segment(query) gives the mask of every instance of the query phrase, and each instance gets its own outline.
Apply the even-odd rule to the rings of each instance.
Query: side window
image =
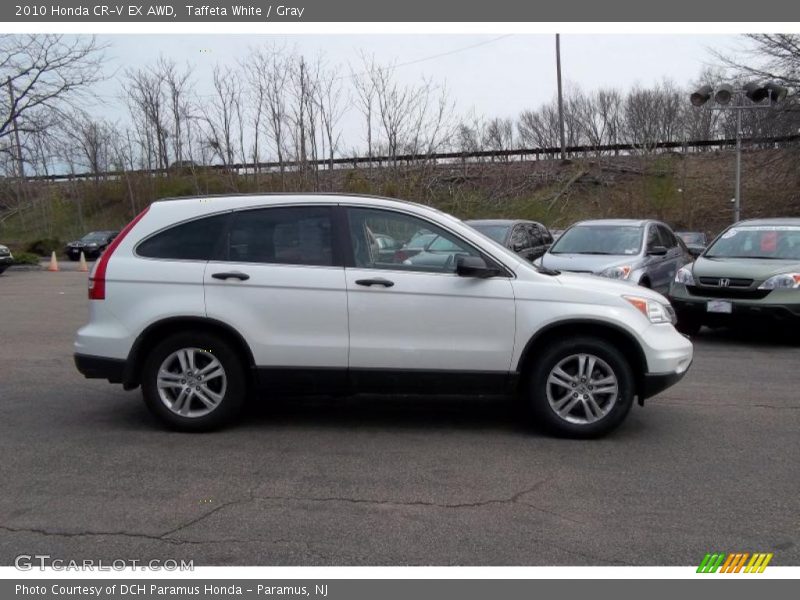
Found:
[[[512,250],[517,251],[524,249],[529,248],[531,245],[526,226],[522,225],[516,225],[513,230],[510,239],[510,246]]]
[[[553,239],[551,234],[550,232],[546,227],[542,226],[541,230],[542,234],[543,243],[547,245],[549,245],[553,243]]]
[[[647,243],[646,248],[649,249],[662,245],[662,242],[659,235],[657,225],[650,225],[648,230]]]
[[[538,226],[536,225],[527,225],[526,228],[528,229],[531,241],[531,246],[536,247],[541,246],[543,242],[542,239],[542,235]]]
[[[662,245],[669,249],[675,248],[677,246],[677,242],[674,236],[666,227],[662,226],[658,226],[660,232],[660,236],[662,241]]]
[[[188,222],[172,227],[153,236],[140,243],[136,249],[136,253],[141,256],[150,258],[206,261],[211,259],[218,241],[230,214],[226,214],[203,218]]]
[[[459,255],[480,256],[477,251],[449,233],[423,220],[410,215],[385,210],[349,208],[348,211],[350,235],[356,267],[363,268],[401,270],[441,273],[455,273],[456,261]],[[391,238],[395,243],[395,248],[382,248],[378,240],[382,237]]]
[[[331,266],[335,264],[333,248],[332,223],[331,207],[315,207],[283,207],[243,210],[235,213],[228,234],[225,254],[227,261],[236,262],[324,266]]]

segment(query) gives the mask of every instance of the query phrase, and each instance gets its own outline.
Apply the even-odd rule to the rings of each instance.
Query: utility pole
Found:
[[[740,94],[739,109],[735,111],[737,112],[736,129],[736,158],[735,181],[734,216],[734,223],[740,222],[741,192],[741,152],[742,118],[742,111],[741,96]]]
[[[556,34],[556,57],[557,79],[558,101],[559,122],[561,157],[561,161],[566,160],[566,150],[565,135],[564,118],[563,105],[562,82],[561,67],[560,44],[560,34]]]

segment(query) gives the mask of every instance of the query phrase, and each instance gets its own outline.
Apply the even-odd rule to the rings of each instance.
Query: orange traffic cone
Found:
[[[80,256],[80,261],[78,271],[83,272],[88,272],[88,268],[85,257],[83,251],[81,251]]]
[[[53,251],[51,255],[50,265],[49,263],[48,271],[55,272],[59,271],[59,269],[55,251]]]

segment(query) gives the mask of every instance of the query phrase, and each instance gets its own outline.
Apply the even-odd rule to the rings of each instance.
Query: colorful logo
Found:
[[[773,557],[773,553],[707,553],[697,569],[697,573],[737,573],[741,572],[746,573],[763,573],[769,563]]]

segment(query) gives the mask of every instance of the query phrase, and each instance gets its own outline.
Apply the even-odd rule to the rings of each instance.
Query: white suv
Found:
[[[693,345],[673,328],[674,313],[664,296],[628,283],[539,269],[453,217],[423,205],[372,197],[302,194],[188,198],[154,202],[119,234],[94,266],[89,281],[90,323],[78,331],[74,346],[77,369],[87,377],[107,379],[128,389],[141,385],[147,406],[172,428],[203,431],[225,424],[238,412],[250,392],[257,390],[284,393],[519,393],[541,423],[558,433],[586,437],[603,434],[622,423],[636,396],[640,402],[680,380],[692,363]],[[421,235],[430,238],[421,251],[416,245]]]

